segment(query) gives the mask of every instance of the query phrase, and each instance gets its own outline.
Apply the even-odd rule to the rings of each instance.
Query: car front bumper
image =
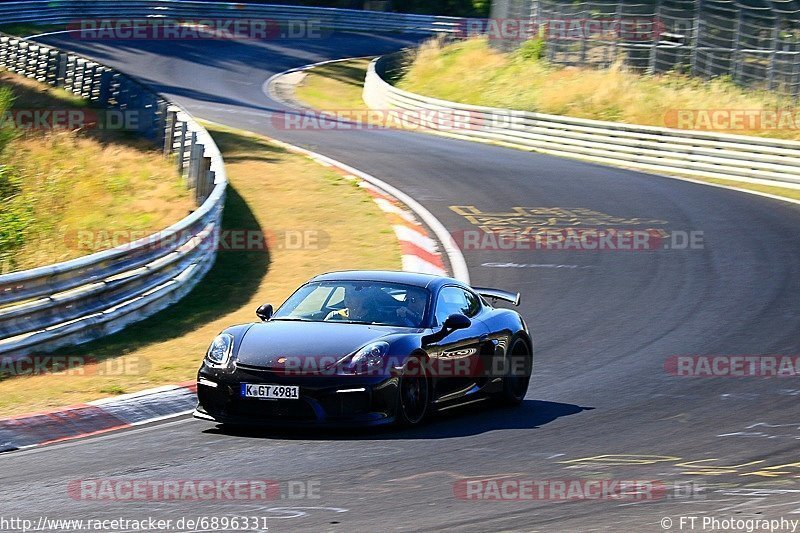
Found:
[[[389,424],[395,420],[398,381],[397,377],[377,376],[286,376],[263,370],[237,369],[231,374],[204,367],[198,373],[198,404],[194,416],[200,419],[235,425],[290,426],[363,426]],[[300,386],[300,398],[296,400],[242,398],[241,393],[241,383],[256,384],[295,385]]]

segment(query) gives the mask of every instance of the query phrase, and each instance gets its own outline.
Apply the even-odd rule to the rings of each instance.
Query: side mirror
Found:
[[[448,316],[443,325],[444,329],[453,330],[465,329],[471,326],[471,320],[463,314],[458,313]]]
[[[256,312],[257,317],[263,321],[269,320],[273,314],[274,310],[272,304],[264,304],[257,309]]]
[[[465,329],[471,326],[471,320],[463,314],[457,313],[449,316],[445,321],[441,329],[441,330],[426,336],[422,340],[423,344],[429,344],[441,341],[451,333],[456,330]]]

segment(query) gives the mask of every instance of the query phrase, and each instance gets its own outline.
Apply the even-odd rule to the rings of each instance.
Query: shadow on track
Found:
[[[580,413],[594,408],[562,403],[536,400],[525,400],[518,408],[497,408],[487,405],[482,407],[466,406],[454,410],[450,413],[434,417],[428,423],[416,428],[373,427],[340,429],[316,428],[273,428],[217,426],[203,432],[237,438],[251,438],[293,440],[368,440],[441,439],[481,434],[490,431],[528,429],[536,429],[559,418]]]

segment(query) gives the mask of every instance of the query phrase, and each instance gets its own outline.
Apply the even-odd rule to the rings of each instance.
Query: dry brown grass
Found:
[[[113,336],[61,352],[106,361],[113,359],[120,368],[137,369],[126,376],[91,376],[98,366],[87,367],[88,376],[58,374],[32,377],[19,377],[0,381],[0,415],[4,416],[79,403],[89,400],[193,379],[209,343],[217,333],[229,325],[255,320],[254,310],[262,303],[280,304],[300,284],[316,274],[333,270],[366,268],[400,269],[400,250],[388,220],[365,191],[331,171],[304,157],[291,154],[259,137],[214,126],[211,130],[225,157],[230,184],[225,210],[224,228],[279,233],[286,230],[317,230],[328,236],[323,247],[293,250],[277,243],[268,250],[220,252],[214,268],[193,291],[176,305]]]
[[[355,60],[332,63],[309,70],[302,83],[296,87],[295,96],[304,104],[315,109],[324,110],[362,110],[367,108],[362,99],[363,85],[367,68],[372,59],[357,59]],[[360,115],[356,114],[353,118],[359,118]]]
[[[175,172],[174,166],[161,155],[160,151],[143,141],[134,139],[129,132],[92,130],[84,131],[53,130],[20,130],[0,154],[3,175],[0,180],[7,190],[0,198],[4,228],[0,228],[0,272],[26,269],[71,259],[110,247],[115,243],[106,238],[86,239],[80,244],[76,238],[79,231],[97,235],[116,231],[120,244],[167,227],[189,214],[194,207],[193,198]],[[14,95],[12,110],[85,109],[88,103],[70,94],[4,71],[0,76],[0,87],[10,88]]]
[[[109,247],[111,241],[103,238],[104,232],[114,232],[120,244],[167,227],[189,214],[195,206],[186,188],[182,185],[172,166],[155,151],[148,153],[126,146],[105,144],[67,132],[18,139],[12,143],[6,162],[17,169],[22,178],[20,195],[31,207],[32,220],[25,243],[14,255],[14,268],[20,270],[71,259]],[[98,238],[78,239],[79,232],[86,232]]]
[[[609,69],[559,68],[520,53],[504,54],[493,51],[485,39],[473,39],[446,45],[440,40],[433,40],[423,45],[412,59],[410,69],[398,84],[400,88],[423,95],[472,104],[533,111],[592,119],[618,121],[636,124],[674,127],[674,110],[792,110],[796,104],[775,94],[741,88],[723,79],[708,81],[673,73],[654,76],[647,76],[627,71],[620,62]],[[719,132],[800,140],[800,123],[795,128],[751,129],[743,128]]]

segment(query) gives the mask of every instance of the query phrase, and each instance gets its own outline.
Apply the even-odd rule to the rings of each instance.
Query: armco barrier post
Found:
[[[206,174],[205,183],[205,187],[204,192],[202,197],[202,201],[205,201],[209,196],[214,187],[216,173],[212,170],[210,170],[211,160],[209,157],[209,169]]]
[[[187,142],[188,124],[184,121],[180,121],[180,137],[176,160],[178,173],[182,176],[183,174],[184,165],[186,150]]]
[[[55,78],[54,86],[64,88],[66,84],[66,80],[69,57],[68,53],[62,51],[58,51],[56,67],[56,74]]]
[[[210,171],[211,161],[211,157],[201,157],[199,161],[199,169],[196,190],[196,201],[197,205],[201,205],[205,198],[208,181],[208,176]],[[200,154],[202,154],[202,150],[201,148]]]
[[[177,111],[173,110],[167,109],[165,123],[166,123],[165,130],[163,152],[164,156],[169,156],[172,152],[174,148],[174,140],[177,123]]]
[[[59,79],[59,73],[60,57],[62,54],[59,50],[53,49],[48,50],[47,66],[45,78],[46,83],[52,86],[56,86]]]
[[[113,73],[110,69],[103,68],[100,73],[99,85],[98,100],[99,103],[105,106],[109,105],[112,93]]]
[[[189,153],[189,170],[187,176],[187,187],[190,189],[196,189],[200,170],[200,166],[203,149],[203,145],[197,142],[197,135],[194,131],[192,134],[192,140]]]

